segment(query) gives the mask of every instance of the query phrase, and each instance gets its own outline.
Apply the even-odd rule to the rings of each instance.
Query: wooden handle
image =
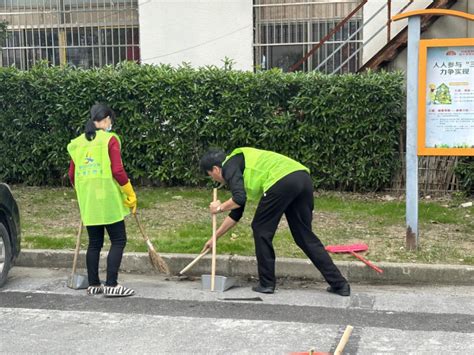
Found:
[[[342,355],[343,350],[347,343],[352,332],[353,328],[351,325],[347,325],[347,326],[339,343],[335,350],[334,355]]]
[[[80,223],[79,228],[76,239],[76,245],[73,262],[72,273],[72,277],[70,278],[73,278],[76,271],[77,266],[77,262],[80,248],[80,241],[83,228],[83,224],[81,219]]]
[[[141,223],[140,222],[136,213],[133,213],[133,215],[139,228],[139,229],[144,240],[148,245],[149,239],[145,233],[145,232]]]
[[[360,255],[354,252],[355,251],[350,251],[351,254],[357,258],[362,261],[368,266],[372,268],[374,270],[381,274],[383,273],[383,270],[379,268],[366,259]]]
[[[138,218],[137,214],[135,213],[133,213],[135,219],[140,231],[142,236],[144,240],[147,245],[148,249],[152,251],[154,253],[156,253],[156,251],[152,243],[149,238],[146,234],[142,225]]]
[[[216,240],[217,220],[217,216],[216,214],[212,214],[212,252],[211,273],[211,291],[214,291],[215,285],[216,262]],[[213,188],[213,202],[217,202],[217,188]]]
[[[208,253],[210,249],[206,249],[203,253],[200,254],[184,268],[179,272],[179,274],[183,274],[187,271],[195,264],[204,256]]]

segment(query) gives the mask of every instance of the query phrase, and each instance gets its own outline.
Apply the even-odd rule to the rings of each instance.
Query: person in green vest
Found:
[[[134,295],[135,291],[117,283],[118,273],[127,239],[124,218],[129,213],[131,208],[134,214],[137,206],[137,199],[133,188],[123,167],[120,150],[122,145],[119,136],[110,131],[115,120],[115,112],[105,104],[95,104],[90,111],[91,116],[85,126],[85,132],[70,142],[67,147],[71,159],[69,171],[69,177],[77,195],[82,222],[86,226],[89,237],[89,243],[86,256],[89,286],[86,292],[90,295],[102,294],[107,297],[121,297]],[[99,277],[99,265],[100,253],[103,246],[105,229],[112,243],[107,258],[107,278],[103,287]]]
[[[223,150],[213,149],[204,154],[200,161],[200,168],[215,181],[228,186],[232,194],[232,198],[222,203],[218,201],[210,203],[210,212],[214,214],[231,211],[215,233],[218,239],[236,225],[242,216],[247,200],[259,200],[258,205],[251,225],[255,244],[255,249],[258,266],[259,283],[252,288],[255,292],[273,294],[276,286],[275,267],[275,254],[272,242],[281,217],[285,214],[292,235],[297,245],[302,249],[329,284],[327,291],[343,296],[350,296],[350,285],[336,266],[321,242],[312,230],[312,215],[314,206],[313,187],[309,169],[295,160],[277,153],[253,148],[244,147],[235,149],[227,157]],[[205,243],[202,251],[212,248],[212,238]]]

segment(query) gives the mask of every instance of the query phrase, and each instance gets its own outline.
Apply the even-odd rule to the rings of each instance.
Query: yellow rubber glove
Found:
[[[126,194],[127,198],[124,201],[124,205],[129,208],[132,208],[132,213],[134,214],[136,213],[137,203],[137,198],[134,190],[129,180],[125,185],[121,186],[121,188],[122,192]]]

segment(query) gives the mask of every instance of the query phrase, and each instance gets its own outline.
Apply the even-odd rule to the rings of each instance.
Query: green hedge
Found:
[[[456,165],[455,173],[459,180],[460,189],[466,192],[471,195],[474,194],[474,157],[465,157],[460,159],[457,166]]]
[[[68,153],[65,148],[70,140],[82,132],[90,106],[97,102],[107,102],[117,113],[116,132],[122,136],[124,165],[132,180],[170,185],[194,185],[203,183],[204,179],[198,169],[199,156],[209,147],[218,146],[228,150],[240,146],[250,146],[277,151],[295,158],[310,167],[316,186],[321,188],[360,191],[378,190],[388,184],[397,162],[398,141],[404,106],[403,77],[398,73],[369,73],[362,75],[285,74],[275,70],[255,73],[235,71],[213,67],[201,68],[137,65],[128,63],[117,66],[91,70],[38,66],[30,71],[19,71],[13,68],[0,68],[0,168],[0,179],[8,182],[41,185],[67,184]]]

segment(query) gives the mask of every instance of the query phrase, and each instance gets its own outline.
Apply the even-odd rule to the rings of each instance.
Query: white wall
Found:
[[[151,63],[155,64],[164,63],[176,66],[188,61],[193,67],[209,65],[215,65],[222,67],[224,58],[228,57],[235,61],[233,68],[243,70],[253,70],[253,24],[252,1],[246,0],[140,0],[139,11],[141,57],[143,63]]]
[[[387,42],[387,32],[386,25],[388,17],[388,11],[386,7],[363,28],[363,36],[365,45],[363,51],[363,63],[365,63],[375,55]],[[379,9],[388,2],[385,0],[369,0],[364,9],[364,23],[368,21],[372,15],[376,13]],[[416,0],[406,9],[403,12],[411,11],[419,9],[424,9],[434,1],[430,0]],[[393,0],[391,13],[392,17],[398,13],[410,1],[406,0]],[[402,21],[398,21],[391,24],[391,39],[401,30],[406,26],[406,22]],[[382,27],[385,27],[380,33],[369,42],[365,43]]]

